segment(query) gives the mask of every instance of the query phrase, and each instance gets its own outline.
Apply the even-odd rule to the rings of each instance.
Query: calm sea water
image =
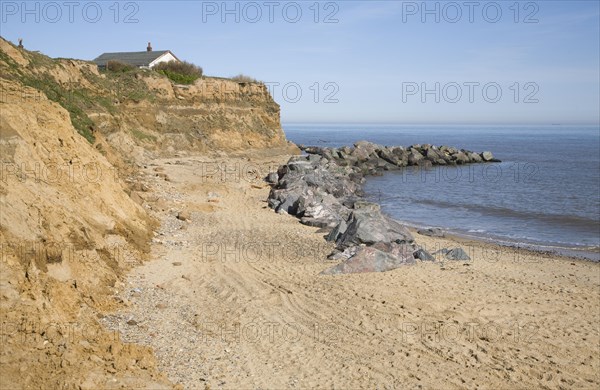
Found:
[[[595,260],[599,260],[600,236],[600,128],[590,126],[509,126],[417,126],[383,125],[315,125],[289,124],[283,126],[287,136],[293,142],[308,145],[336,147],[350,145],[362,139],[384,145],[403,145],[422,144],[447,145],[479,152],[489,150],[503,162],[496,164],[480,164],[457,167],[435,167],[429,170],[418,170],[411,167],[399,172],[387,172],[384,176],[368,178],[365,188],[368,198],[381,204],[383,209],[396,219],[414,226],[440,227],[455,233],[562,252],[579,255]]]

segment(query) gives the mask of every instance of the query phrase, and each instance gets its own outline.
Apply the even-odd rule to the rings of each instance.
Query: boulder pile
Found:
[[[367,175],[381,175],[384,171],[397,170],[409,166],[430,167],[434,165],[456,165],[499,161],[489,152],[478,153],[446,146],[414,145],[406,148],[399,146],[391,147],[378,145],[365,141],[359,141],[353,147],[331,148],[299,146],[307,155],[292,157],[287,164],[279,167],[277,175],[271,174],[266,179],[273,185],[268,200],[269,206],[277,212],[296,216],[305,225],[319,227],[328,232],[327,240],[335,242],[336,248],[329,259],[341,260],[341,263],[323,272],[329,274],[364,272],[381,272],[397,268],[402,265],[413,264],[416,259],[431,260],[432,256],[416,244],[411,234],[404,226],[381,212],[379,205],[363,201],[362,185]]]

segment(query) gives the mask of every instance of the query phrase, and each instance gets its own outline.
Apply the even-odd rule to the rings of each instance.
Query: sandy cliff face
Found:
[[[170,385],[156,370],[152,351],[146,348],[121,343],[117,334],[109,333],[99,325],[98,317],[128,303],[115,301],[118,291],[125,288],[122,282],[125,271],[144,260],[155,223],[128,194],[144,191],[135,181],[137,167],[152,156],[205,152],[232,152],[256,148],[290,149],[279,124],[279,108],[263,85],[239,83],[223,79],[205,78],[190,86],[175,86],[168,79],[150,71],[137,71],[126,74],[100,74],[92,64],[75,60],[53,60],[40,54],[20,50],[0,37],[0,343],[0,377],[4,388],[71,388],[162,387]]]
[[[117,149],[130,142],[161,155],[171,155],[175,152],[196,151],[207,152],[216,150],[227,151],[240,151],[269,148],[279,149],[288,147],[279,120],[279,106],[274,102],[265,86],[261,84],[244,84],[225,79],[209,78],[202,79],[189,86],[174,85],[168,80],[148,72],[141,74],[140,78],[150,94],[154,98],[140,101],[125,100],[119,103],[119,115],[107,115],[101,111],[90,114],[101,132],[108,134],[107,138]],[[129,142],[123,138],[130,138]]]
[[[119,279],[124,271],[143,259],[152,225],[144,210],[127,195],[124,184],[115,168],[82,137],[71,126],[69,114],[57,104],[41,96],[24,104],[23,98],[36,92],[13,81],[1,80],[3,93],[0,103],[0,153],[2,160],[0,191],[0,242],[1,246],[0,299],[2,338],[0,373],[2,385],[11,388],[57,388],[65,384],[69,387],[106,387],[113,380],[111,372],[115,374],[116,382],[129,383],[163,381],[155,372],[153,358],[147,349],[122,345],[117,336],[104,331],[98,324],[96,315],[117,305],[111,297],[120,286]]]

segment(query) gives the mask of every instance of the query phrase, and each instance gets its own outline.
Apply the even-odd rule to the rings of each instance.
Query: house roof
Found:
[[[162,51],[152,51],[128,52],[104,53],[92,61],[101,66],[105,66],[108,61],[115,61],[113,60],[124,62],[136,66],[149,66],[154,61],[165,54],[169,53],[176,58],[178,58],[168,50]]]

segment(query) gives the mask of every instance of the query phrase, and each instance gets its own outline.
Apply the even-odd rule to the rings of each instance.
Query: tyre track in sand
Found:
[[[524,283],[521,269],[498,274],[499,265],[474,263],[470,266],[425,264],[381,274],[323,276],[318,274],[330,265],[325,258],[332,248],[315,229],[299,224],[295,218],[277,214],[266,208],[265,200],[269,190],[262,182],[201,177],[199,165],[210,160],[196,157],[154,161],[146,170],[151,195],[161,200],[145,203],[161,221],[161,231],[152,246],[154,260],[134,269],[122,296],[131,304],[126,312],[117,314],[114,319],[125,339],[149,345],[155,349],[161,369],[174,381],[189,389],[216,388],[246,389],[265,388],[466,388],[481,384],[483,388],[507,388],[510,383],[520,383],[529,387],[555,387],[561,383],[593,383],[598,378],[578,366],[570,371],[546,377],[538,366],[549,360],[547,356],[563,348],[550,340],[533,345],[497,340],[474,338],[440,339],[440,332],[426,328],[440,324],[456,324],[459,329],[470,321],[498,321],[506,313],[528,314],[527,310],[515,311],[511,294],[526,296],[530,285]],[[189,221],[181,221],[176,218],[178,211],[190,211]],[[482,301],[481,294],[488,291],[493,307]],[[588,304],[591,312],[599,307],[575,297],[578,304]],[[155,176],[156,169],[168,176],[169,182]],[[580,323],[582,334],[589,329],[590,321]],[[233,167],[238,160],[231,158],[225,160]],[[543,287],[557,282],[549,277]],[[137,324],[127,325],[132,318]],[[592,356],[590,364],[598,364]]]

